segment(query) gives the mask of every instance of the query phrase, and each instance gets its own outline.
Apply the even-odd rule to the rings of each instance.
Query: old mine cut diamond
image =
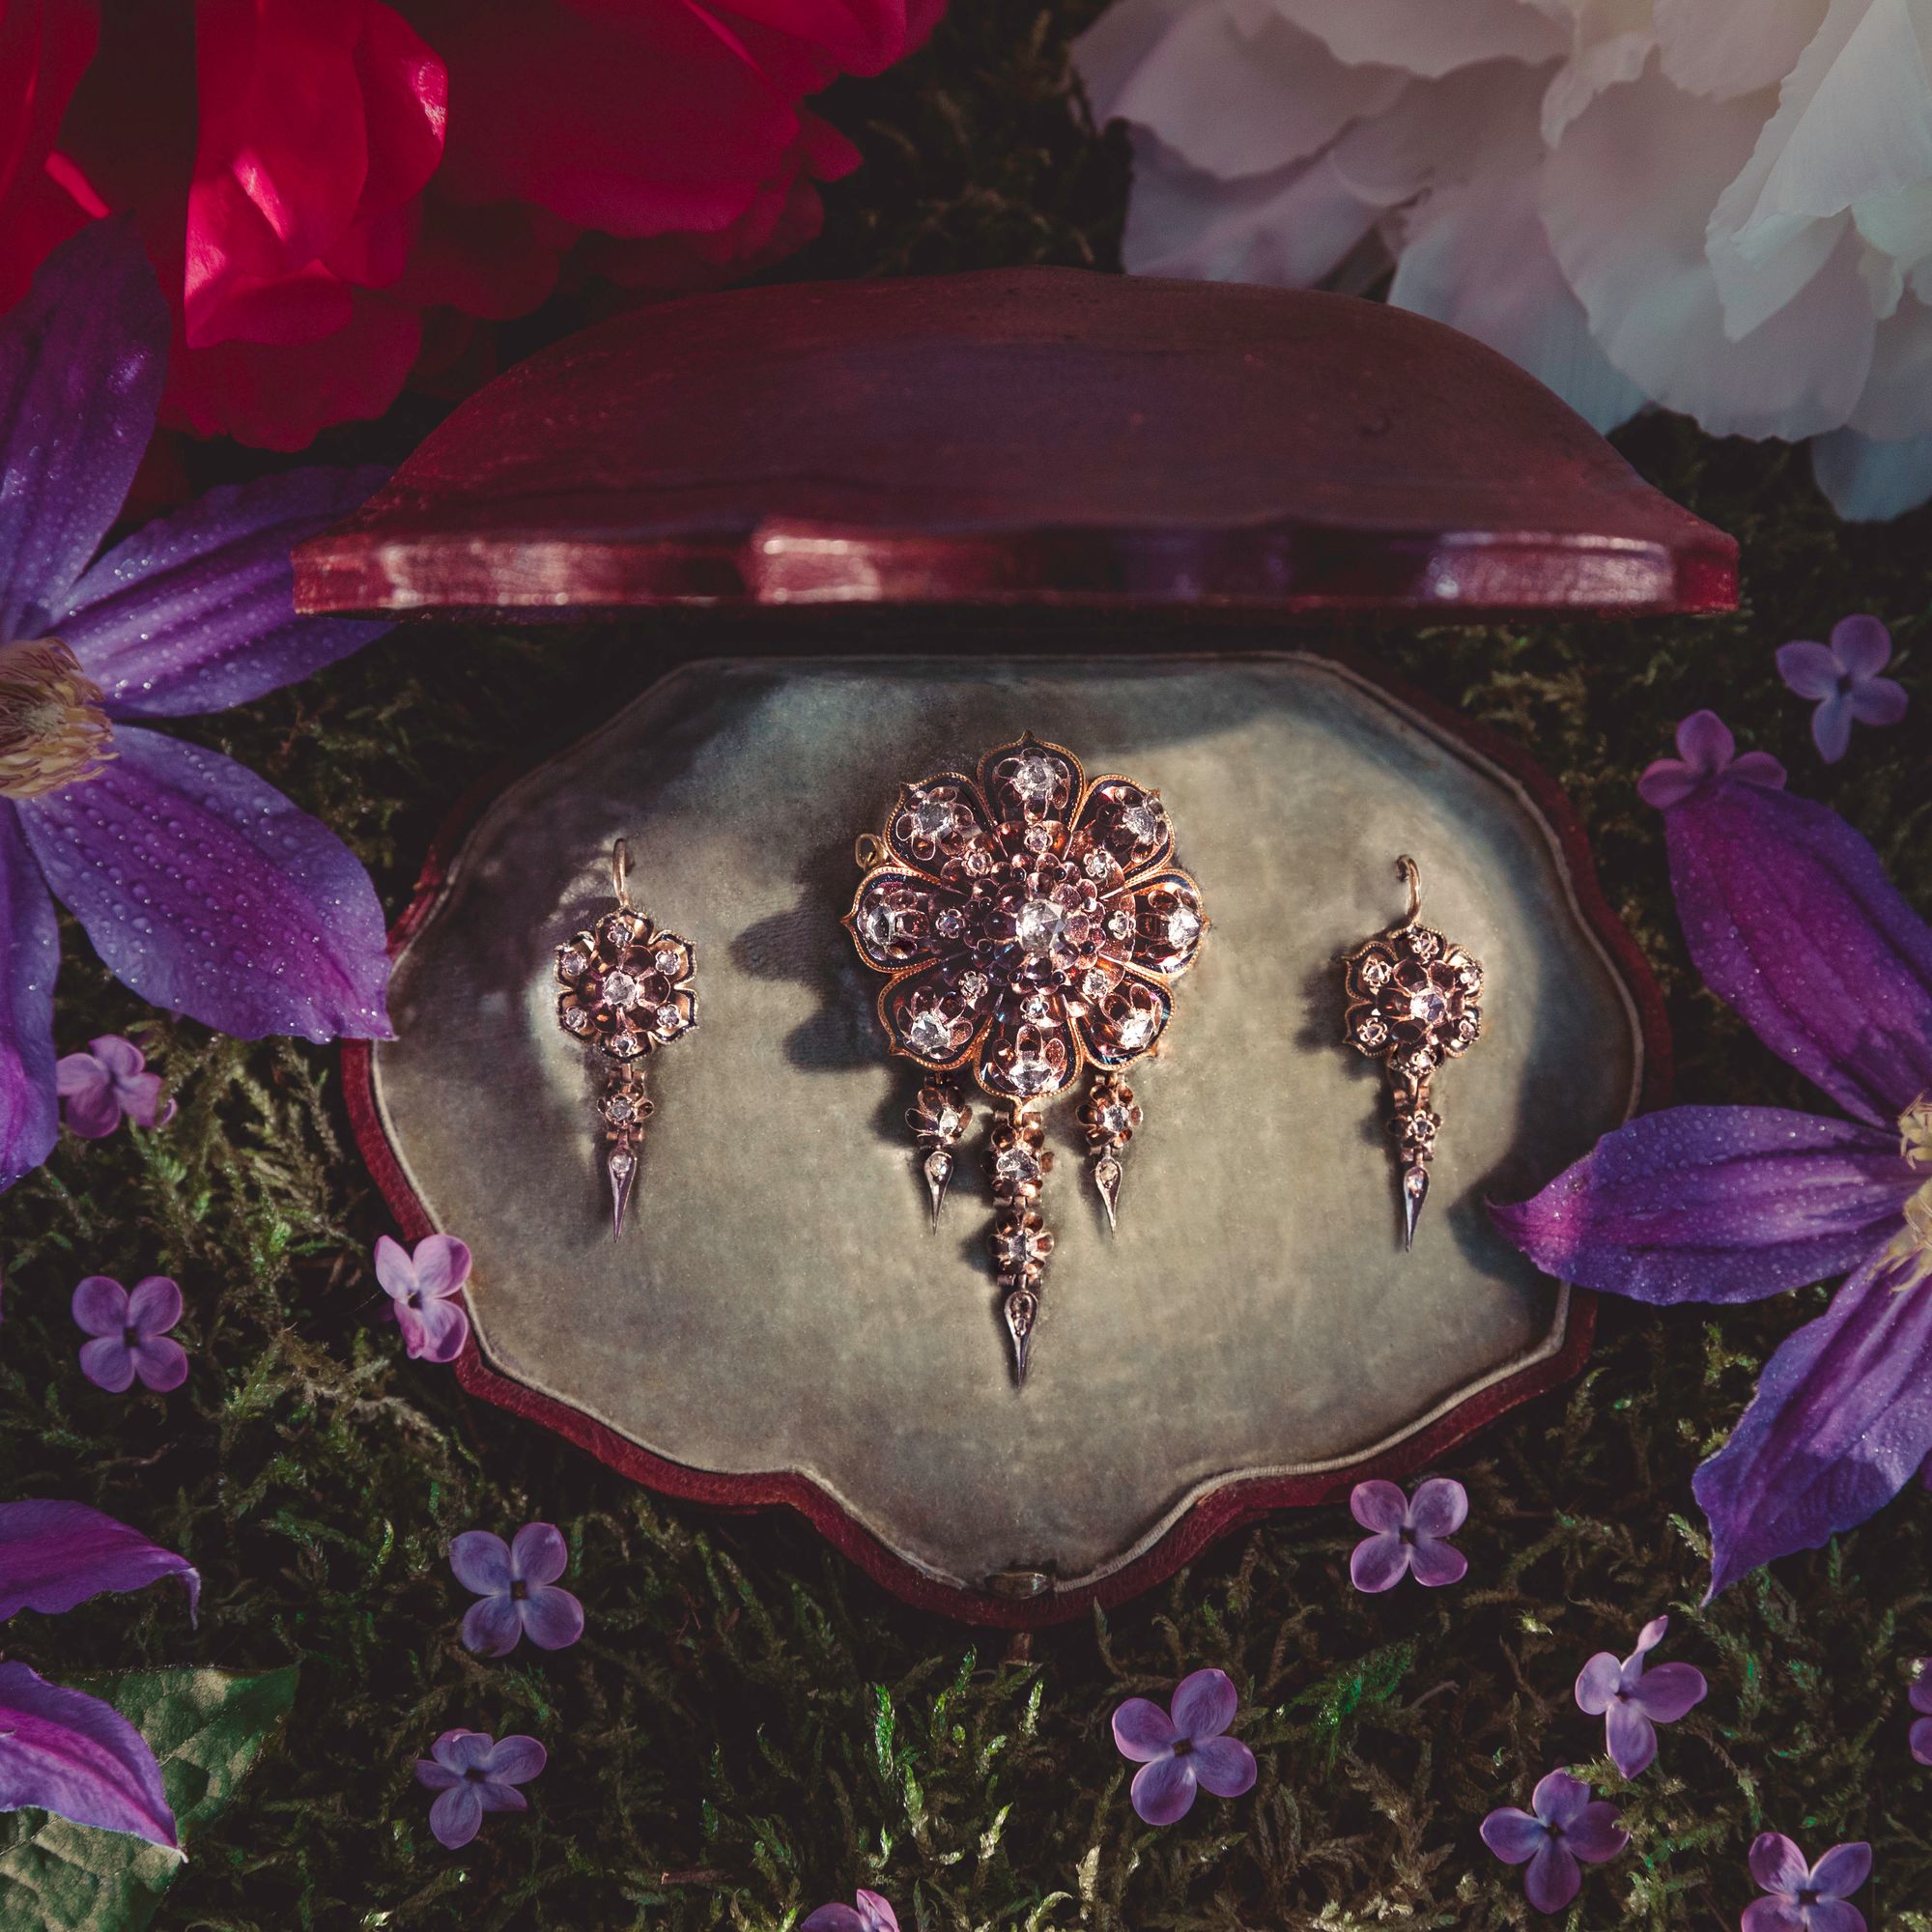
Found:
[[[937,842],[952,828],[954,807],[950,802],[928,795],[920,799],[912,812],[913,829],[923,838]]]
[[[1122,1048],[1131,1051],[1144,1047],[1151,1037],[1155,1023],[1153,1014],[1144,1009],[1134,1009],[1121,1017],[1115,1027],[1116,1037]]]
[[[613,971],[604,978],[602,990],[605,1001],[616,1009],[625,1010],[637,1004],[641,990],[636,979],[624,971]]]
[[[941,1014],[929,1009],[914,1016],[906,1028],[906,1043],[917,1053],[931,1059],[949,1054],[952,1043],[951,1027]]]
[[[1023,951],[1032,957],[1047,955],[1065,935],[1065,914],[1060,906],[1048,899],[1035,898],[1025,902],[1015,920],[1015,936]]]
[[[1184,951],[1193,945],[1201,930],[1201,923],[1197,914],[1185,907],[1179,907],[1171,914],[1168,923],[1168,937],[1170,945],[1177,951]]]
[[[1011,781],[1014,788],[1027,803],[1037,805],[1051,798],[1059,782],[1060,774],[1057,764],[1043,753],[1035,751],[1024,755],[1016,762]]]
[[[589,961],[583,952],[575,948],[565,950],[559,957],[558,964],[561,975],[567,980],[575,980],[582,976],[587,969]]]
[[[1409,1016],[1433,1029],[1442,1024],[1447,1016],[1447,1002],[1439,991],[1433,987],[1427,987],[1411,994],[1408,1003]]]
[[[1121,822],[1126,831],[1138,841],[1144,844],[1151,844],[1158,840],[1161,829],[1159,817],[1150,803],[1140,802],[1129,807],[1122,812]]]
[[[1039,1159],[1031,1150],[1023,1147],[1003,1149],[997,1155],[995,1165],[996,1181],[1004,1188],[1009,1189],[1033,1184],[1040,1179],[1042,1171]]]

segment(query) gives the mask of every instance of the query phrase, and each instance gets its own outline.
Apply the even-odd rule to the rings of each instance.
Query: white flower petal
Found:
[[[1716,103],[1682,93],[1655,71],[1603,95],[1574,123],[1543,170],[1544,225],[1566,279],[1586,309],[1593,335],[1615,366],[1662,405],[1693,415],[1711,433],[1800,438],[1842,425],[1864,385],[1872,351],[1873,317],[1857,267],[1857,238],[1847,229],[1836,253],[1794,299],[1742,341],[1731,340],[1704,244],[1709,210],[1750,155],[1762,117],[1753,101]]]
[[[1861,198],[1853,209],[1854,221],[1861,236],[1876,249],[1888,256],[1907,275],[1932,258],[1932,181],[1925,181],[1890,194]]]
[[[1722,101],[1776,85],[1788,75],[1825,19],[1828,0],[1654,0],[1654,22],[1664,75],[1682,90]]]
[[[1071,43],[1071,57],[1097,124],[1119,117],[1118,99],[1143,62],[1149,58],[1176,24],[1197,9],[1201,0],[1116,0]]]
[[[1932,308],[1916,298],[1903,300],[1896,314],[1881,323],[1876,329],[1872,363],[1866,386],[1848,419],[1847,428],[1889,441],[1932,433]]]
[[[1541,118],[1542,137],[1548,146],[1554,147],[1571,122],[1605,88],[1634,80],[1642,71],[1655,43],[1648,30],[1634,30],[1611,34],[1579,45],[1551,78],[1543,102]]]
[[[1283,16],[1321,38],[1340,60],[1351,64],[1395,62],[1416,75],[1435,78],[1470,64],[1504,57],[1534,63],[1555,58],[1567,53],[1571,35],[1540,10],[1517,0],[1272,0]]]
[[[1846,428],[1812,440],[1810,447],[1814,478],[1839,516],[1849,521],[1887,521],[1932,499],[1932,434],[1883,442]]]

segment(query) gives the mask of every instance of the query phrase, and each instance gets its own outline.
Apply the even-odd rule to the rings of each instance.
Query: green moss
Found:
[[[235,1043],[146,1014],[71,931],[58,1010],[62,1044],[145,1023],[183,1114],[167,1132],[63,1148],[0,1208],[0,1492],[82,1497],[190,1553],[209,1581],[198,1632],[167,1592],[9,1626],[7,1651],[62,1677],[139,1662],[302,1667],[297,1714],[170,1893],[165,1923],[219,1928],[776,1928],[865,1881],[921,1928],[1455,1928],[1527,1923],[1518,1880],[1482,1851],[1476,1823],[1556,1763],[1583,1768],[1625,1805],[1634,1856],[1591,1874],[1573,1925],[1672,1928],[1732,1923],[1750,1892],[1744,1853],[1759,1828],[1875,1842],[1874,1925],[1925,1930],[1932,1881],[1922,1778],[1905,1754],[1907,1660],[1932,1647],[1926,1505],[1916,1492],[1858,1533],[1698,1606],[1707,1555],[1688,1479],[1748,1401],[1758,1362],[1825,1294],[1659,1319],[1608,1302],[1588,1377],[1519,1412],[1454,1459],[1473,1500],[1463,1586],[1362,1599],[1346,1582],[1353,1527],[1340,1510],[1285,1518],[1224,1545],[1163,1591],[1003,1662],[1000,1641],[897,1607],[791,1519],[729,1520],[663,1505],[540,1432],[463,1399],[448,1375],[405,1362],[365,1264],[387,1217],[348,1145],[333,1055],[290,1042]],[[1678,1043],[1680,1098],[1812,1102],[1803,1085],[1693,983],[1670,905],[1657,824],[1632,788],[1681,715],[1706,702],[1871,835],[1915,903],[1932,910],[1926,515],[1879,530],[1839,526],[1811,488],[1802,453],[1705,439],[1679,421],[1648,419],[1621,440],[1648,476],[1744,540],[1747,608],[1726,619],[1449,630],[1360,639],[1408,681],[1531,746],[1577,801],[1612,897],[1663,978]],[[1077,10],[964,0],[930,47],[896,72],[832,97],[868,165],[832,192],[827,230],[798,272],[874,273],[1027,260],[1110,264],[1127,180],[1123,144],[1095,138],[1066,96],[1060,47]],[[653,670],[649,637],[406,630],[301,689],[186,729],[243,759],[352,838],[394,908],[440,816],[466,788],[542,736],[568,737]],[[1155,1833],[1134,1819],[1106,1722],[1115,1702],[1211,1662],[1236,1675],[1263,1772],[1254,1795]],[[447,1537],[541,1514],[564,1526],[590,1629],[571,1652],[482,1664],[457,1648]],[[1713,1688],[1640,1781],[1621,1787],[1569,1693],[1579,1662],[1662,1609]],[[1841,768],[1821,768],[1771,650],[1861,608],[1892,623],[1916,708],[1906,728],[1861,735]],[[66,1298],[85,1271],[181,1278],[194,1374],[173,1397],[108,1398],[80,1380]],[[455,1723],[537,1732],[553,1750],[526,1819],[497,1819],[462,1856],[433,1843],[410,1762]]]

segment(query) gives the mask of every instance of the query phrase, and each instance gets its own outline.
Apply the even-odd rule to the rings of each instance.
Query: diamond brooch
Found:
[[[992,1252],[1018,1380],[1024,1381],[1052,1236],[1037,1205],[1053,1156],[1044,1144],[1043,1109],[1091,1069],[1091,1087],[1080,1114],[1094,1183],[1111,1228],[1116,1224],[1125,1151],[1143,1117],[1122,1070],[1155,1051],[1174,1012],[1173,983],[1195,959],[1208,923],[1196,882],[1174,863],[1174,832],[1158,794],[1122,776],[1087,777],[1072,752],[1029,736],[987,752],[972,776],[949,770],[902,786],[881,835],[865,835],[854,849],[864,874],[844,923],[866,966],[885,977],[876,1010],[892,1053],[917,1063],[926,1075],[909,1115],[935,1228],[972,1114],[957,1075],[965,1072],[997,1106],[988,1164],[997,1212]]]
[[[594,1049],[607,1080],[599,1107],[607,1148],[605,1165],[611,1188],[613,1236],[620,1236],[638,1170],[642,1136],[655,1106],[644,1091],[644,1065],[648,1056],[696,1030],[695,947],[677,934],[660,929],[632,904],[627,885],[631,860],[627,842],[620,838],[612,845],[611,869],[616,905],[587,929],[574,934],[556,949],[557,1019],[564,1032]]]

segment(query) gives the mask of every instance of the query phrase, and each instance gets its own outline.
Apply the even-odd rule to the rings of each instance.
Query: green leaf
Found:
[[[292,1708],[298,1670],[291,1666],[249,1677],[213,1670],[155,1671],[77,1681],[75,1687],[106,1699],[140,1731],[156,1754],[185,1851],[224,1808],[270,1732]],[[0,1817],[0,1927],[43,1927],[44,1932],[140,1932],[152,1921],[182,1857],[125,1834],[86,1828],[31,1808]]]

